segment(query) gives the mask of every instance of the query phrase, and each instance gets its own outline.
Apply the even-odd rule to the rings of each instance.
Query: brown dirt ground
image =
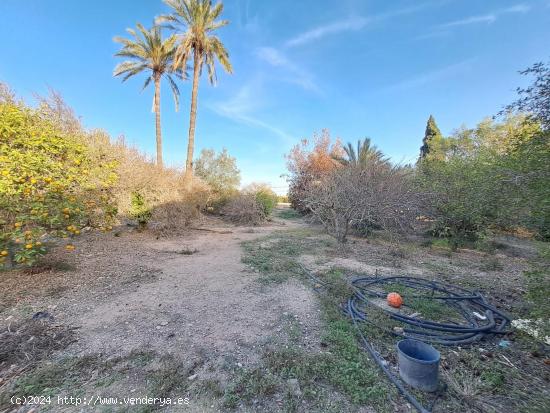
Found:
[[[44,271],[13,271],[3,274],[0,310],[0,324],[3,331],[11,324],[28,318],[39,311],[46,311],[54,317],[53,325],[76,328],[75,342],[62,353],[78,357],[100,355],[108,360],[142,351],[152,352],[160,358],[170,357],[183,362],[194,360],[191,373],[207,377],[216,366],[229,360],[240,367],[255,363],[267,342],[281,331],[281,314],[291,315],[298,321],[309,343],[318,343],[319,321],[318,310],[313,291],[294,280],[272,287],[256,284],[254,275],[241,261],[241,242],[264,236],[276,230],[304,225],[295,221],[275,221],[255,228],[228,226],[221,221],[211,220],[205,225],[209,230],[192,230],[172,238],[159,238],[149,233],[139,233],[122,227],[111,233],[89,233],[75,241],[76,252],[68,253],[59,248],[48,256],[42,267]],[[18,369],[0,362],[0,374],[6,379]],[[72,267],[67,271],[57,271],[58,262],[68,262]]]
[[[37,270],[4,272],[0,289],[0,332],[20,331],[27,344],[12,349],[13,357],[0,355],[0,394],[12,378],[35,367],[42,360],[52,360],[54,364],[68,357],[88,360],[86,378],[77,384],[87,391],[97,392],[97,379],[108,370],[113,379],[106,384],[104,395],[137,393],[150,385],[149,375],[167,374],[182,380],[197,380],[227,383],[234,368],[254,368],[267,345],[286,341],[288,333],[284,326],[290,316],[301,329],[301,346],[318,351],[321,331],[320,308],[313,289],[294,279],[275,285],[258,284],[256,274],[241,262],[241,242],[261,238],[282,229],[298,229],[307,225],[300,220],[275,220],[267,225],[259,227],[234,227],[213,218],[199,224],[208,230],[192,230],[169,237],[159,237],[149,232],[139,233],[126,226],[109,233],[89,233],[76,240],[76,252],[68,253],[60,247],[53,251]],[[452,253],[439,248],[425,248],[415,241],[395,245],[381,238],[364,239],[352,237],[348,246],[325,255],[302,255],[299,260],[313,272],[340,268],[350,273],[379,274],[407,274],[443,280],[481,291],[498,307],[517,315],[523,310],[523,271],[528,267],[533,251],[528,243],[508,240],[509,246],[493,255],[467,250]],[[540,358],[533,358],[527,350],[518,350],[518,358],[512,359],[515,367],[540,371],[538,388],[548,388],[550,373]],[[171,408],[166,411],[225,411],[207,395],[189,393],[193,407]],[[43,337],[44,349],[31,344],[34,337],[42,337],[35,322],[25,331],[21,326],[39,311],[50,313],[54,321],[40,321],[41,325],[51,326]],[[48,340],[62,341],[64,346],[47,348]],[[448,355],[450,364],[460,362],[460,357],[452,352]],[[411,411],[404,403],[398,411]],[[495,349],[496,342],[482,344]],[[76,411],[58,407],[52,411]]]

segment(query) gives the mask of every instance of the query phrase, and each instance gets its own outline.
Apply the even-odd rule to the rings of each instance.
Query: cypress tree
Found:
[[[436,141],[441,140],[443,137],[437,125],[434,117],[431,114],[426,125],[425,135],[423,139],[423,144],[420,149],[420,159],[424,159],[428,154],[432,148],[432,144]]]

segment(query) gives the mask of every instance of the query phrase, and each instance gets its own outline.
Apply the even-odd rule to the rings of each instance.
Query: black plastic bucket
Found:
[[[432,346],[421,341],[410,339],[406,339],[398,342],[397,347],[398,353],[399,373],[402,379],[408,384],[415,388],[429,392],[433,392],[437,390],[438,384],[438,372],[440,357],[440,353]]]

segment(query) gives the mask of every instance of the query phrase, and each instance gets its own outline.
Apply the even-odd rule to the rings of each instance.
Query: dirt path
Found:
[[[257,282],[257,275],[241,261],[243,251],[241,243],[280,231],[305,226],[300,221],[276,219],[268,225],[254,228],[228,226],[219,221],[203,223],[210,231],[191,230],[179,235],[158,238],[150,233],[137,233],[126,228],[109,234],[91,233],[76,240],[76,253],[68,254],[60,248],[49,255],[49,262],[63,262],[68,268],[60,268],[57,264],[43,272],[14,272],[4,279],[0,318],[4,330],[12,323],[25,322],[38,312],[48,312],[53,318],[56,328],[76,328],[74,336],[75,342],[68,347],[49,356],[61,361],[67,356],[79,359],[89,356],[103,360],[126,359],[134,354],[150,353],[154,362],[148,369],[167,359],[185,366],[184,370],[202,379],[214,377],[223,384],[232,381],[229,365],[246,368],[255,364],[262,355],[266,345],[286,335],[285,324],[291,316],[310,346],[318,346],[319,310],[313,291],[295,280],[275,285],[267,285]],[[139,393],[147,385],[142,378],[129,376],[118,384],[118,390],[122,395],[135,385]],[[9,377],[26,363],[23,359],[23,364],[3,372],[0,367],[0,377]],[[139,368],[132,371],[147,380],[147,372]],[[110,396],[117,393],[117,387],[105,390]]]
[[[243,364],[253,361],[257,354],[254,348],[262,345],[276,327],[283,312],[293,313],[306,323],[315,316],[315,304],[311,291],[294,281],[275,287],[265,287],[255,282],[255,278],[241,261],[241,242],[259,237],[288,226],[273,225],[255,229],[253,233],[249,228],[234,228],[232,233],[212,232],[197,232],[187,237],[168,240],[151,240],[142,246],[154,252],[151,256],[142,257],[140,263],[145,266],[151,265],[158,268],[161,274],[156,280],[121,292],[77,315],[73,323],[80,326],[79,350],[87,352],[98,352],[119,355],[134,349],[145,348],[163,353],[180,354],[202,353],[211,358],[226,354],[232,354]],[[189,255],[178,253],[183,250],[196,252]]]
[[[96,360],[130,360],[134,367],[127,374],[123,363],[116,361],[117,380],[104,389],[107,395],[126,394],[132,387],[138,393],[147,391],[148,374],[169,360],[171,364],[184,366],[182,374],[171,379],[174,383],[192,374],[200,380],[214,379],[222,384],[231,382],[233,368],[247,368],[256,365],[267,345],[289,337],[285,327],[289,321],[298,326],[306,348],[319,346],[318,335],[320,328],[318,303],[312,290],[293,279],[281,284],[267,285],[257,282],[258,274],[241,262],[243,251],[241,243],[269,235],[277,231],[300,228],[306,225],[298,220],[275,219],[268,225],[253,228],[228,226],[219,221],[205,223],[209,231],[193,230],[176,236],[159,238],[150,233],[137,233],[126,228],[109,234],[91,233],[76,240],[77,251],[69,256],[61,247],[48,256],[50,262],[62,262],[66,269],[54,264],[41,273],[18,271],[5,278],[0,314],[0,321],[9,329],[8,324],[28,320],[39,311],[51,314],[55,328],[76,327],[73,345],[47,356],[61,362],[67,355],[74,360],[85,360],[88,356]],[[83,368],[81,381],[94,388],[99,367],[92,366]],[[132,360],[135,354],[150,354],[152,359],[142,368]],[[75,390],[60,381],[59,385],[69,394]],[[9,377],[18,369],[13,366],[4,376]],[[203,401],[209,405],[207,396]]]

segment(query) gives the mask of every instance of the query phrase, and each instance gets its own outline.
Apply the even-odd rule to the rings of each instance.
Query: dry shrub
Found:
[[[151,225],[152,229],[161,234],[168,232],[172,232],[184,229],[190,226],[192,222],[200,218],[202,212],[207,206],[210,196],[210,190],[209,186],[200,180],[195,178],[191,189],[182,193],[180,200],[172,201],[155,206],[152,210]]]
[[[241,194],[230,200],[222,209],[221,212],[224,217],[234,223],[242,225],[258,225],[264,222],[267,218],[264,209],[254,194]]]
[[[134,194],[139,194],[150,213],[151,227],[162,232],[184,228],[200,216],[200,212],[205,210],[211,196],[211,188],[199,178],[195,177],[191,188],[186,188],[182,172],[171,168],[160,168],[136,149],[127,146],[122,138],[115,142],[110,141],[108,136],[100,131],[94,131],[92,144],[96,149],[99,156],[107,156],[106,152],[117,164],[118,179],[114,191],[118,213],[123,216],[132,216],[133,210],[132,200]]]
[[[341,242],[345,242],[349,229],[353,227],[364,229],[380,228],[392,232],[401,232],[411,228],[418,214],[421,197],[414,189],[407,169],[399,167],[394,167],[384,163],[373,162],[364,167],[354,167],[350,166],[337,169],[324,179],[313,182],[308,188],[305,196],[304,203],[311,211],[314,217],[318,219],[325,227],[328,233],[334,236]]]
[[[183,173],[175,169],[156,166],[152,159],[126,143],[123,136],[113,140],[108,133],[100,129],[84,129],[80,119],[57,92],[50,90],[47,96],[35,96],[38,102],[36,110],[42,118],[51,122],[59,130],[85,145],[90,156],[95,162],[113,170],[113,174],[109,190],[113,194],[112,206],[120,216],[127,217],[132,215],[132,200],[138,195],[150,212],[146,215],[159,222],[161,226],[169,226],[184,223],[188,224],[190,220],[197,217],[200,211],[204,210],[211,197],[211,188],[199,178],[195,177],[192,189],[186,189],[183,180]],[[16,102],[16,96],[7,85],[0,83],[0,102]]]
[[[327,176],[339,166],[337,159],[342,157],[344,153],[339,138],[333,144],[328,130],[324,129],[320,134],[314,134],[313,139],[309,140],[305,139],[293,147],[287,157],[287,165],[289,172],[289,187],[288,198],[293,208],[303,213],[309,212],[307,207],[304,202],[307,191],[311,183]]]

